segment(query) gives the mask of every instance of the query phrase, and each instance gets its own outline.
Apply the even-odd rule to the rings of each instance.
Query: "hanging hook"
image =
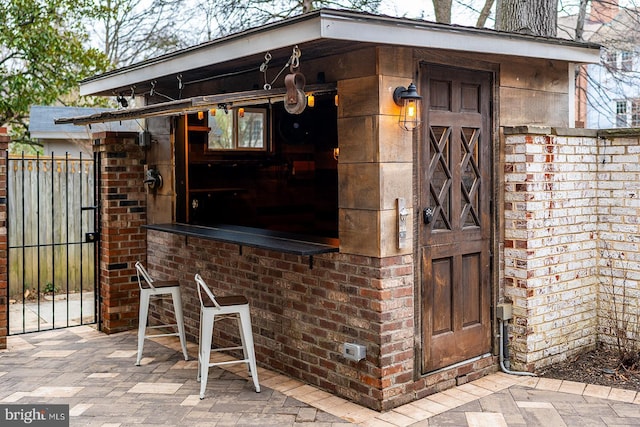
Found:
[[[151,86],[150,95],[152,98],[154,95],[156,82],[155,80],[151,82]]]
[[[260,69],[260,70],[263,74],[264,78],[264,83],[263,87],[266,91],[271,89],[271,85],[267,82],[267,73],[266,73],[268,66],[269,61],[272,59],[272,55],[268,51],[265,55],[265,61],[261,64]]]
[[[272,58],[272,57],[269,51],[265,55],[265,61],[261,64],[260,69],[261,72],[266,72],[267,68],[268,68],[268,64]]]
[[[301,55],[301,52],[297,45],[293,48],[293,52],[290,61],[290,71],[293,72],[295,71],[293,70],[299,68],[299,59]]]
[[[178,95],[178,99],[182,99],[182,90],[184,87],[184,85],[182,80],[182,76],[180,73],[177,77],[179,83],[178,84],[178,90],[179,88]]]

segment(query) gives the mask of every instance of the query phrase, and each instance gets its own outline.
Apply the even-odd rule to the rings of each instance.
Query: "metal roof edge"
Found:
[[[243,31],[209,41],[156,57],[147,59],[133,64],[90,77],[80,81],[81,87],[81,95],[86,95],[92,93],[83,93],[82,86],[86,86],[91,84],[96,81],[113,78],[119,75],[135,73],[140,70],[147,70],[152,67],[169,62],[175,59],[179,59],[183,62],[183,58],[200,54],[207,56],[211,50],[217,48],[221,45],[238,43],[239,42],[249,47],[253,44],[245,39],[255,39],[256,36],[269,31],[273,31],[283,27],[297,26],[310,20],[317,19],[319,14],[315,11],[306,14]],[[164,75],[181,71],[179,70],[164,70]],[[265,47],[266,50],[273,49],[281,46]],[[283,46],[288,46],[292,45],[290,40]],[[213,63],[210,59],[205,66]],[[235,51],[235,45],[230,50]],[[264,52],[263,49],[257,52]],[[237,54],[233,57],[241,56]],[[116,87],[119,85],[112,85]]]
[[[366,42],[397,45],[419,48],[433,48],[562,60],[587,63],[598,62],[600,45],[563,39],[502,32],[494,30],[436,23],[414,19],[400,18],[363,12],[332,9],[319,9],[311,12],[227,36],[91,77],[81,81],[80,95],[89,95],[131,85],[141,81],[147,81],[196,68],[319,39]],[[387,28],[393,27],[394,31],[381,31],[380,26]]]

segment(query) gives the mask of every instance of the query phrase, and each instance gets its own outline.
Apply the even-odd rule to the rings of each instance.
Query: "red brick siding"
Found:
[[[8,253],[7,228],[7,203],[6,184],[7,171],[6,154],[10,140],[6,128],[0,126],[0,349],[7,349],[8,321],[8,303],[7,299],[8,289],[7,261]]]
[[[454,384],[459,377],[480,376],[495,368],[495,358],[488,358],[474,363],[472,367],[459,367],[451,373],[421,379],[415,383],[415,346],[420,338],[415,336],[414,302],[412,256],[402,256],[379,259],[343,254],[315,255],[311,270],[307,258],[246,247],[240,248],[236,245],[154,231],[148,231],[148,265],[153,274],[162,279],[176,278],[181,282],[188,340],[197,341],[199,304],[193,277],[196,272],[200,273],[215,292],[221,295],[244,294],[250,301],[257,360],[262,365],[377,410],[388,409],[413,400],[418,396],[432,393],[449,385],[449,374]],[[216,325],[214,344],[221,346],[239,342],[235,324],[225,321]],[[354,342],[367,346],[367,359],[356,363],[342,357],[343,342]],[[171,305],[152,309],[152,317],[159,321],[159,315],[172,317]]]
[[[146,197],[144,185],[144,154],[137,144],[137,135],[129,133],[104,133],[97,136],[99,143],[93,149],[99,153],[100,175],[100,254],[99,258],[102,331],[110,333],[137,328],[139,293],[134,266],[135,260],[144,260],[146,249],[146,235],[141,226],[146,223]]]

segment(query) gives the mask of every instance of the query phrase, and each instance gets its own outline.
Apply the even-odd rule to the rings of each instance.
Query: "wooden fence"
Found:
[[[9,264],[9,297],[18,301],[35,297],[45,293],[69,293],[94,291],[95,260],[94,243],[86,242],[86,233],[95,232],[95,209],[85,209],[95,205],[95,179],[93,158],[85,158],[26,156],[17,157],[9,156],[7,173]]]

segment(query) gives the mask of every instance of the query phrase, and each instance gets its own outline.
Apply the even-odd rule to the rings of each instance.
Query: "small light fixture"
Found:
[[[339,158],[339,147],[335,147],[334,149],[333,147],[333,158],[337,161]]]
[[[307,97],[307,106],[311,108],[313,108],[315,105],[315,97],[313,94],[309,94]]]
[[[337,93],[334,97],[334,105],[337,107],[339,104],[339,97]]]
[[[404,129],[408,131],[412,130],[420,126],[420,105],[422,97],[418,93],[416,87],[413,82],[407,88],[400,86],[395,89],[393,95],[393,99],[396,104],[401,107],[399,119],[399,125]]]
[[[198,120],[203,120],[204,118],[204,113],[203,111],[199,111],[198,110],[197,115]]]
[[[241,107],[239,108],[238,109],[238,115],[241,119],[242,118],[245,116],[245,109]]]
[[[216,110],[217,109],[213,108],[209,110],[209,114],[212,116],[215,116],[216,114]]]

